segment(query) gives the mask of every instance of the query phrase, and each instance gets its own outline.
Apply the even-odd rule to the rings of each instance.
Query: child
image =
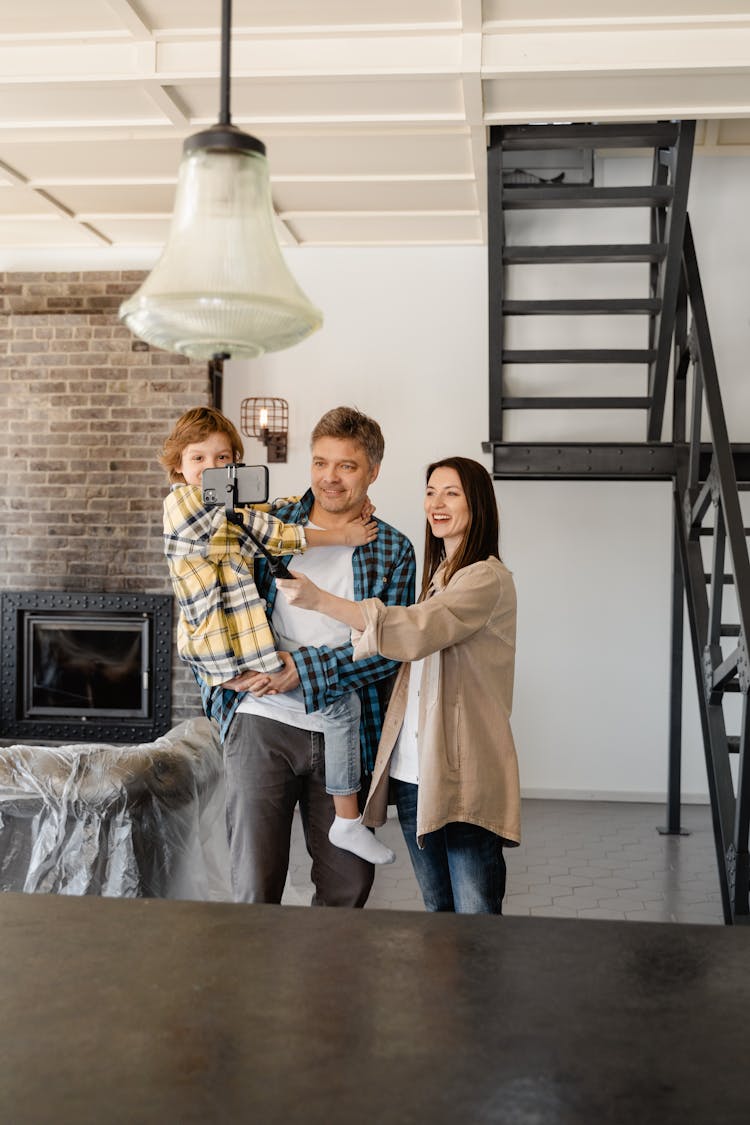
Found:
[[[253,560],[259,552],[242,528],[228,521],[223,507],[204,508],[200,481],[204,470],[242,461],[244,447],[235,426],[219,411],[208,407],[196,407],[181,415],[166,441],[160,459],[173,485],[164,502],[164,540],[171,580],[180,610],[177,633],[178,653],[209,686],[217,686],[247,671],[271,673],[283,668],[268,619],[254,580]],[[396,856],[360,823],[357,793],[359,786],[359,699],[354,691],[321,711],[324,721],[326,788],[333,798],[336,815],[329,837],[333,843],[373,863],[391,863]],[[244,522],[271,555],[302,553],[309,546],[362,546],[377,536],[377,523],[360,517],[350,522],[342,533],[282,523],[268,512],[252,506],[241,510]]]

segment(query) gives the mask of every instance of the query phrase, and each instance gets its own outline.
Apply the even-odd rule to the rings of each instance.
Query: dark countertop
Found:
[[[494,917],[7,894],[0,896],[0,1121],[16,1124],[250,1122],[256,1125],[379,1123],[546,1125],[629,1123],[745,1125],[749,1119],[750,929],[516,917]]]

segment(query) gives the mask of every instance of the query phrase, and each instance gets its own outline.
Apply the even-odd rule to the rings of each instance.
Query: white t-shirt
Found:
[[[301,609],[289,603],[283,591],[278,589],[271,620],[279,651],[294,651],[301,647],[325,645],[333,648],[350,642],[350,627],[318,612]],[[354,548],[342,546],[308,548],[302,556],[295,556],[290,569],[306,574],[318,586],[335,595],[352,600],[354,595],[352,560]],[[237,709],[241,712],[260,715],[307,730],[322,731],[324,721],[318,712],[306,714],[301,686],[292,691],[257,698],[248,692]]]
[[[424,661],[420,659],[411,662],[406,710],[403,722],[390,761],[389,775],[395,779],[418,784],[418,735],[419,699]]]

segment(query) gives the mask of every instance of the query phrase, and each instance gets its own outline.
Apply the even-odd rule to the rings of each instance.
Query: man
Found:
[[[375,873],[372,864],[332,844],[327,837],[334,817],[333,801],[325,790],[322,724],[318,711],[346,692],[358,691],[362,707],[360,730],[363,773],[370,776],[396,663],[377,656],[353,663],[349,631],[331,619],[292,607],[278,591],[265,563],[258,562],[256,579],[278,638],[284,670],[270,674],[248,672],[229,682],[232,689],[212,698],[211,705],[220,722],[224,743],[232,885],[236,901],[280,903],[287,875],[293,811],[298,802],[308,851],[312,858],[313,904],[364,907]],[[378,423],[350,407],[340,407],[326,413],[312,432],[311,487],[298,503],[282,507],[274,513],[285,522],[301,522],[330,530],[340,527],[360,512],[369,487],[377,479],[385,445]],[[312,547],[292,564],[327,590],[357,600],[375,595],[387,604],[411,604],[414,599],[415,560],[411,543],[396,530],[378,519],[378,539],[361,547]]]

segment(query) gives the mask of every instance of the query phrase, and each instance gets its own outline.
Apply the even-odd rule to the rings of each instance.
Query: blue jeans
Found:
[[[357,793],[361,787],[360,719],[361,709],[360,699],[355,691],[342,696],[333,703],[321,709],[319,713],[323,719],[326,793],[337,796]]]
[[[451,822],[440,829],[425,835],[423,850],[418,847],[416,837],[417,784],[390,779],[401,827],[427,911],[501,914],[506,882],[506,868],[501,837],[479,826],[463,822]]]

